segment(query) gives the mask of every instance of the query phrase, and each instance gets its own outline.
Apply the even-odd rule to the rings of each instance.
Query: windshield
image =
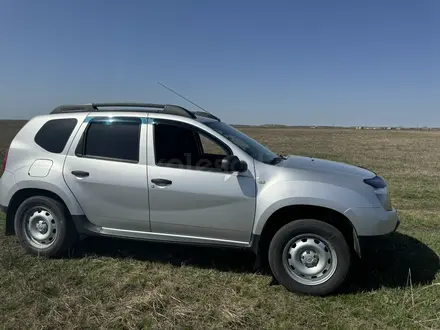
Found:
[[[279,156],[266,147],[251,138],[243,133],[227,124],[217,121],[213,121],[205,124],[229,140],[252,157],[257,160],[266,163],[270,163]]]

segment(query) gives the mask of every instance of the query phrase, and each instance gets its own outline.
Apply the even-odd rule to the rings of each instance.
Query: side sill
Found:
[[[226,247],[245,248],[249,248],[249,243],[245,242],[214,239],[200,237],[186,236],[171,234],[148,232],[125,230],[102,227],[100,234],[103,236],[108,236],[134,239],[150,241],[169,243],[174,243],[196,245],[213,246]]]
[[[199,237],[187,236],[139,231],[125,230],[104,227],[96,226],[89,221],[85,215],[76,215],[72,217],[73,221],[78,233],[85,236],[98,236],[137,240],[143,241],[158,242],[177,244],[193,245],[198,246],[228,248],[250,249],[254,252],[254,247],[258,249],[258,240],[253,239],[251,245],[247,242],[234,241],[214,239]]]

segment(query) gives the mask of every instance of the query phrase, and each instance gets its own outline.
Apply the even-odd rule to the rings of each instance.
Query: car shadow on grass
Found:
[[[374,290],[384,287],[392,288],[399,287],[404,287],[408,285],[409,272],[411,272],[411,281],[413,285],[426,285],[431,284],[440,268],[439,256],[431,249],[420,241],[410,236],[399,233],[395,233],[383,239],[377,241],[375,245],[363,251],[362,261],[356,262],[350,279],[338,293],[347,294]],[[138,260],[171,264],[178,267],[185,266],[213,269],[238,273],[254,273],[255,258],[252,253],[237,249],[225,249],[184,245],[145,242],[97,237],[91,237],[80,241],[72,252],[71,257],[78,258],[89,256],[103,256],[115,258],[131,258]],[[268,270],[260,272],[263,275],[269,275]]]
[[[78,243],[71,253],[70,257],[79,258],[90,256],[101,256],[124,259],[129,258],[142,261],[158,262],[165,264],[169,264],[180,267],[187,266],[240,273],[248,273],[253,272],[253,267],[255,260],[255,256],[250,252],[239,249],[227,249],[211,247],[204,247],[181,244],[162,243],[138,241],[134,240],[99,237],[88,237]]]
[[[398,232],[392,234],[377,241],[375,245],[369,247],[362,252],[362,259],[356,263],[349,281],[342,291],[344,293],[355,293],[361,291],[368,291],[380,289],[382,287],[392,288],[403,287],[410,285],[429,285],[434,281],[437,273],[440,269],[440,258],[434,251],[422,242],[415,238]]]

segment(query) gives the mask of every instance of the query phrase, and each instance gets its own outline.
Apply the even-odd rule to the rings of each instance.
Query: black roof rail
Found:
[[[97,108],[108,107],[125,107],[132,108],[130,107],[149,108],[162,109],[167,105],[163,104],[143,103],[131,103],[118,102],[114,103],[93,103],[91,104]]]
[[[198,118],[197,117],[194,113],[182,107],[175,105],[165,105],[163,112],[163,113],[167,114],[171,114],[183,116],[188,117],[194,119]]]
[[[162,104],[140,103],[89,103],[91,104],[71,105],[61,105],[52,110],[51,114],[67,113],[78,112],[93,112],[100,111],[99,107],[100,108],[107,108],[111,107],[122,108],[143,108],[134,110],[134,111],[153,112],[157,112],[157,110],[150,110],[153,109],[163,109],[162,113],[177,115],[195,119],[196,115],[192,112],[182,107],[176,105]]]
[[[205,112],[201,111],[194,111],[194,114],[198,116],[209,118],[216,120],[220,122],[221,121],[220,118],[219,118],[215,116],[210,113]]]
[[[67,113],[74,112],[86,112],[97,111],[97,109],[91,104],[85,104],[81,105],[61,105],[57,107],[53,110],[52,109],[51,114]]]

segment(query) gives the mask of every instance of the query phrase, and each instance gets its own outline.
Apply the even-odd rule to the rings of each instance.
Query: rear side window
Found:
[[[77,119],[71,118],[67,118],[65,119],[57,119],[51,120],[45,123],[40,129],[37,133],[35,137],[35,142],[41,147],[47,151],[54,153],[61,153],[64,149],[68,140],[77,124]]]
[[[140,135],[142,122],[140,118],[126,117],[117,117],[115,118],[96,118],[91,121],[77,148],[76,152],[77,156],[102,159],[131,162],[139,162]]]

